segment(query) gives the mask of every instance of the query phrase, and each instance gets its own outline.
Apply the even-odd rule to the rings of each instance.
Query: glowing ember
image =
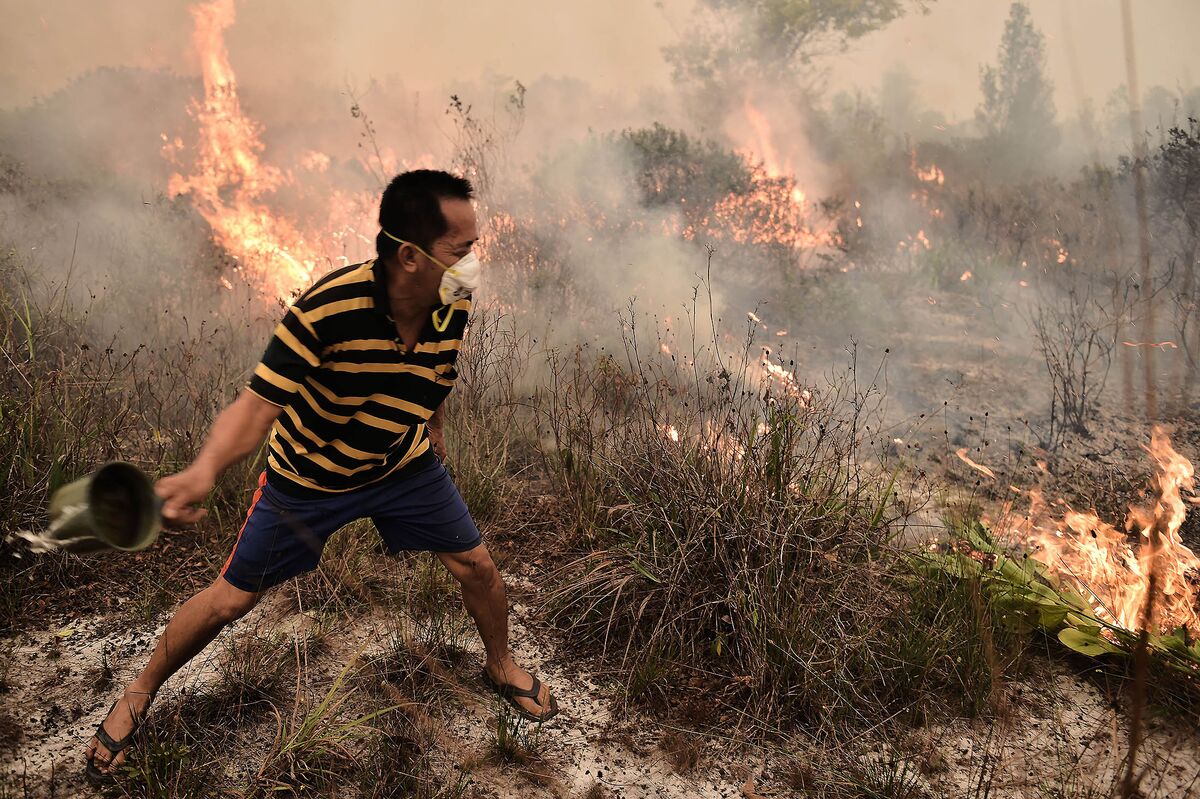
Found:
[[[964,447],[956,450],[956,456],[971,468],[992,479],[996,479],[996,475],[990,468],[971,459],[967,454],[968,448]]]
[[[1200,584],[1200,559],[1183,543],[1178,533],[1187,513],[1183,492],[1194,492],[1193,464],[1174,450],[1164,431],[1156,426],[1148,451],[1156,466],[1146,504],[1131,506],[1123,531],[1100,519],[1096,513],[1075,511],[1060,500],[1056,504],[1066,508],[1060,518],[1053,515],[1039,492],[1030,491],[1031,505],[1027,516],[1008,525],[993,525],[1005,539],[1024,545],[1052,574],[1080,591],[1092,603],[1098,619],[1132,630],[1141,629],[1153,573],[1155,584],[1150,626],[1170,630],[1186,627],[1192,636],[1200,632],[1200,616],[1197,612],[1197,589]]]
[[[926,168],[919,167],[916,148],[910,149],[910,168],[912,173],[917,179],[923,183],[929,183],[941,186],[945,183],[945,176],[942,170],[937,166],[933,164]]]
[[[1150,347],[1164,350],[1168,348],[1173,349],[1178,349],[1177,345],[1174,341],[1152,342],[1142,342],[1122,341],[1124,346],[1136,348],[1139,347]]]

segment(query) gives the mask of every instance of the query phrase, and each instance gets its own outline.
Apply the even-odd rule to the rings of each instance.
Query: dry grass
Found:
[[[970,712],[984,712],[994,683],[983,651],[994,624],[977,614],[957,585],[912,584],[901,561],[890,557],[888,544],[895,515],[890,478],[863,462],[864,431],[872,422],[874,387],[860,384],[854,367],[825,387],[764,386],[728,363],[752,364],[751,342],[730,357],[719,357],[719,341],[680,357],[664,356],[660,341],[639,339],[629,318],[624,361],[580,351],[556,363],[546,414],[555,445],[549,459],[563,494],[577,509],[575,545],[583,552],[554,576],[553,613],[569,639],[585,650],[598,652],[619,666],[630,699],[651,704],[666,703],[680,679],[703,673],[721,707],[720,722],[745,728],[799,718],[823,730],[876,727],[883,719],[916,718],[935,709],[962,706]]]

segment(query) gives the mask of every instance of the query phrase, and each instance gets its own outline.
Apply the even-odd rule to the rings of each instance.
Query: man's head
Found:
[[[477,239],[475,212],[471,202],[473,189],[469,181],[443,171],[431,170],[414,170],[397,175],[385,189],[380,203],[379,221],[382,231],[377,235],[376,248],[381,261],[394,262],[426,293],[436,297],[444,266],[452,265],[469,252]]]

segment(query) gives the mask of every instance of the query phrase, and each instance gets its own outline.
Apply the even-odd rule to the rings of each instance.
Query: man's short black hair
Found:
[[[441,199],[455,199],[470,200],[473,196],[473,187],[468,180],[444,171],[422,169],[401,173],[394,177],[384,191],[381,200],[378,220],[381,228],[396,237],[415,244],[428,252],[433,242],[445,234],[448,226],[440,207]],[[376,249],[380,259],[391,257],[402,245],[380,232],[376,240]]]

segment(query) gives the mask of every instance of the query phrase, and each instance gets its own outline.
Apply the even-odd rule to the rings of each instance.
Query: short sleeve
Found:
[[[314,326],[307,320],[304,309],[304,297],[291,307],[276,328],[261,361],[256,368],[247,386],[249,390],[269,403],[282,407],[287,404],[308,375],[319,366],[322,347]]]

